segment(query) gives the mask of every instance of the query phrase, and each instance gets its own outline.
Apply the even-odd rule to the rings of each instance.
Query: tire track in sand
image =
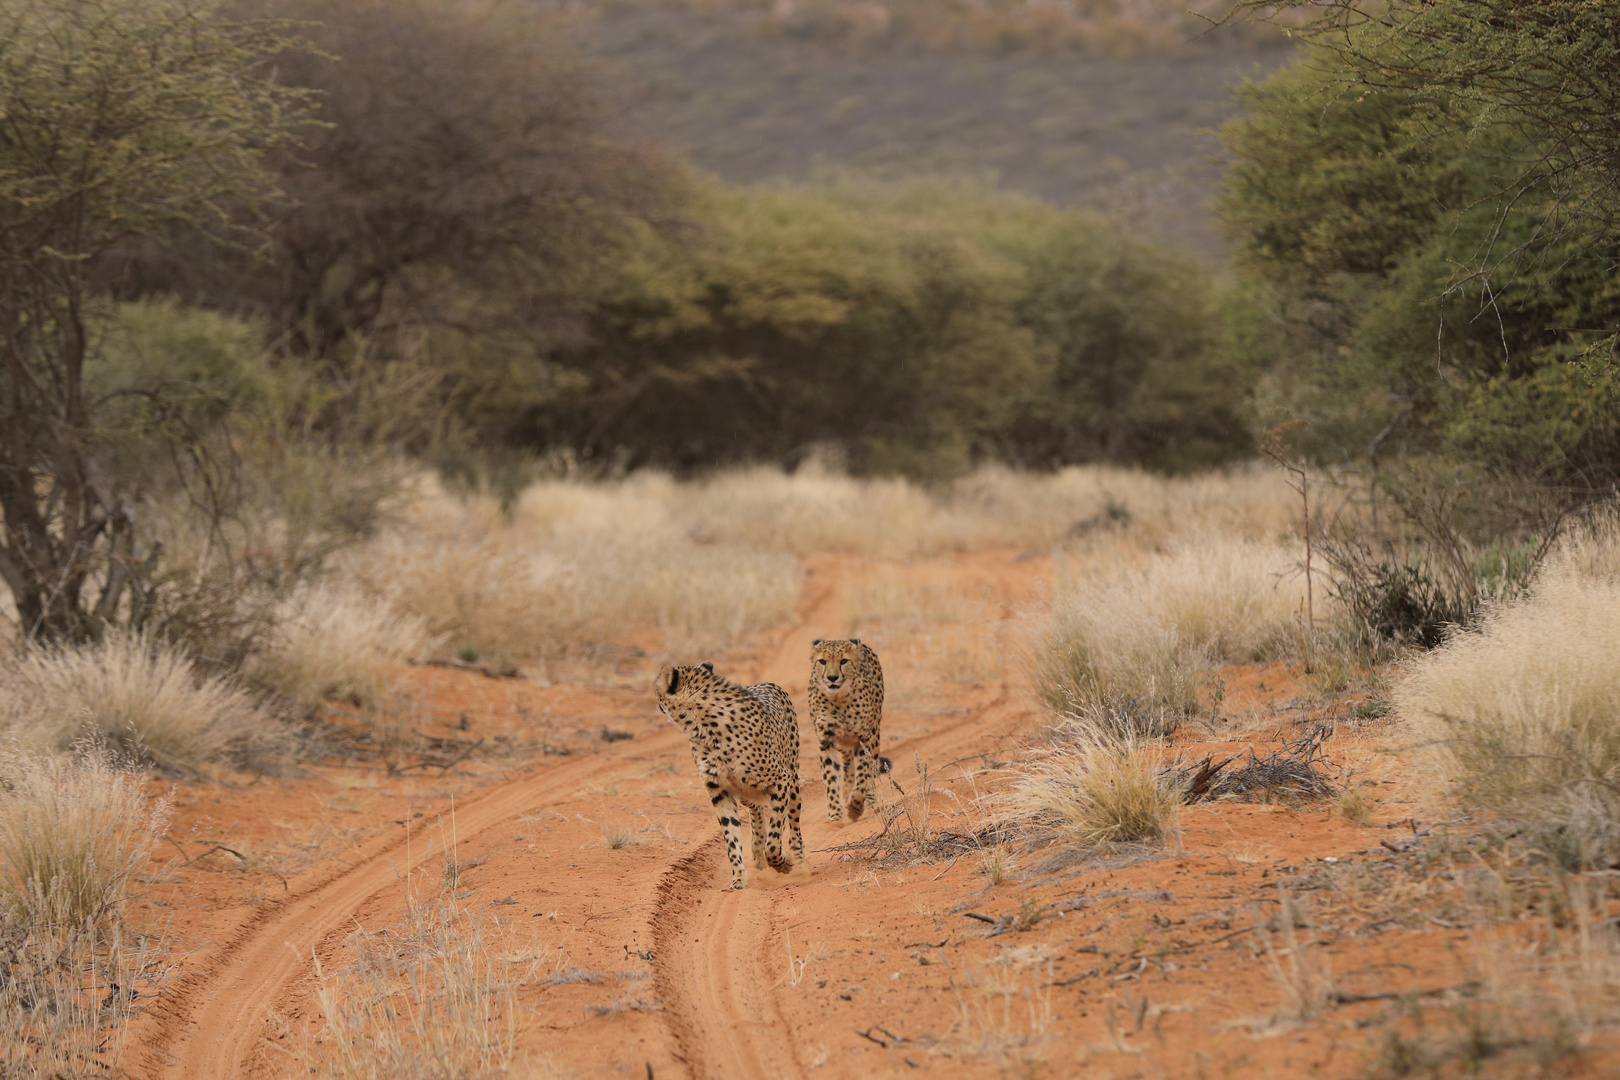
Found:
[[[263,908],[205,955],[209,965],[185,972],[162,996],[151,1017],[157,1028],[140,1047],[136,1073],[165,1080],[220,1080],[247,1074],[255,1050],[270,1034],[269,1013],[292,1005],[313,972],[312,954],[325,937],[346,932],[352,914],[382,892],[397,888],[401,876],[439,854],[418,841],[408,860],[404,834],[374,839],[362,848],[359,860],[330,870],[270,909]],[[494,786],[456,807],[456,827],[462,844],[532,808],[569,796],[593,776],[621,765],[621,755],[605,749],[580,760]],[[638,752],[665,750],[685,744],[672,729],[636,742]]]
[[[798,1080],[809,1074],[797,1054],[790,1025],[784,1021],[774,963],[766,953],[776,947],[776,904],[784,894],[779,886],[730,890],[723,838],[716,827],[715,834],[673,865],[659,883],[656,913],[652,916],[654,984],[675,1049],[674,1056],[686,1065],[693,1080],[756,1078]],[[798,707],[803,698],[812,637],[842,632],[847,623],[843,575],[828,562],[817,569],[832,580],[810,583],[819,586],[801,622],[754,677],[788,687]],[[807,854],[847,839],[844,827],[825,822],[820,798],[813,818],[808,794],[823,791],[810,720],[801,708],[801,747],[811,747],[809,770],[801,759],[801,789],[806,795],[802,819]],[[883,747],[892,756],[913,751],[932,757],[976,736],[986,720],[1002,714],[1010,699],[1005,685],[994,701],[929,735]],[[791,885],[809,880],[796,875],[779,881]]]

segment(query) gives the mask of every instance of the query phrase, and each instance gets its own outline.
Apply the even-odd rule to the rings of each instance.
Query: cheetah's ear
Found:
[[[700,663],[700,667],[711,675],[714,675],[714,668],[712,662],[706,662]]]
[[[825,639],[817,638],[812,641],[812,646],[818,646],[824,643]]]
[[[655,683],[655,687],[658,693],[668,696],[675,692],[679,684],[679,670],[670,666],[665,666],[659,672]]]
[[[859,638],[850,638],[849,641],[853,644],[858,645],[863,644]]]

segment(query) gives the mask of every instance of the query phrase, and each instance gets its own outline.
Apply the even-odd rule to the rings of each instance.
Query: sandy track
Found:
[[[807,882],[808,878],[759,873],[768,883],[741,891],[730,890],[721,834],[715,834],[671,867],[659,884],[657,910],[653,918],[655,983],[678,1060],[685,1062],[694,1080],[746,1077],[799,1078],[807,1076],[782,1008],[783,978],[775,977],[781,940],[776,909],[785,885]],[[783,684],[802,703],[812,637],[843,633],[847,623],[842,576],[834,563],[820,564],[807,587],[808,602],[799,627],[783,641],[757,677]],[[828,823],[813,731],[801,705],[801,747],[809,747],[809,759],[800,761],[805,797],[802,818],[807,854],[815,852],[854,838],[853,827]],[[946,755],[997,717],[1009,699],[1005,687],[993,702],[924,737],[883,746],[886,753],[898,760],[914,751],[934,760]]]
[[[362,849],[357,860],[322,876],[272,908],[264,909],[208,954],[209,966],[187,973],[163,995],[155,1016],[157,1030],[141,1049],[140,1074],[177,1080],[209,1080],[246,1074],[254,1050],[270,1035],[269,1013],[287,1011],[305,991],[313,969],[311,958],[327,938],[348,933],[353,914],[379,893],[397,888],[401,876],[438,853],[418,835],[408,854],[403,830],[396,836],[375,840]],[[615,767],[618,756],[604,752],[490,788],[456,808],[456,827],[462,843],[548,800],[567,796],[592,777]],[[639,744],[643,750],[658,749],[658,743],[678,744],[678,733],[671,730]]]

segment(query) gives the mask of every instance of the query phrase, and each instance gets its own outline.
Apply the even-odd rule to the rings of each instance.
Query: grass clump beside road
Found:
[[[1303,576],[1296,571],[1301,552],[1296,545],[1208,534],[1177,540],[1166,553],[1122,566],[1093,562],[1084,570],[1072,567],[1058,584],[1045,625],[1036,631],[1032,675],[1039,698],[1052,713],[1134,736],[1163,736],[1197,708],[1197,681],[1210,664],[1250,662],[1287,652],[1293,646],[1304,593]]]
[[[1010,796],[1014,814],[1055,830],[1062,838],[1085,847],[1107,850],[1125,844],[1151,844],[1161,842],[1174,828],[1183,793],[1148,759],[1138,741],[1093,728],[1077,727],[1069,732],[1071,738],[1020,770]]]
[[[14,748],[0,756],[0,1076],[68,1080],[115,1074],[140,981],[153,957],[150,945],[130,933],[125,923],[125,903],[137,874],[145,867],[168,820],[168,803],[145,795],[140,775],[110,762],[97,751],[71,755],[23,752]]]
[[[422,616],[402,613],[354,588],[328,585],[307,589],[281,605],[264,647],[246,665],[250,678],[304,708],[313,708],[329,700],[340,700],[359,706],[375,706],[382,698],[398,666],[429,651],[434,641]]]
[[[252,698],[227,677],[201,674],[183,653],[168,644],[136,635],[113,634],[99,644],[42,646],[25,649],[9,673],[0,677],[0,734],[30,748],[64,750],[84,737],[102,741],[124,754],[174,774],[197,775],[265,740],[268,720]]]
[[[1620,580],[1595,576],[1567,560],[1553,563],[1524,599],[1489,610],[1476,629],[1455,632],[1445,644],[1415,660],[1395,689],[1393,702],[1463,805],[1486,807],[1500,813],[1551,858],[1571,869],[1612,865],[1620,856],[1620,706]]]

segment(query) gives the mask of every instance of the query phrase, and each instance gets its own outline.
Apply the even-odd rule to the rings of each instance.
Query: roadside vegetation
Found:
[[[1010,193],[988,180],[830,168],[795,182],[730,183],[625,137],[606,77],[575,49],[569,23],[534,6],[303,0],[25,0],[0,12],[0,637],[0,1024],[5,1076],[107,1076],[155,943],[124,922],[125,900],[163,833],[166,808],[142,783],[285,766],[324,724],[380,724],[402,665],[433,660],[549,679],[638,680],[651,659],[708,659],[795,619],[810,557],[833,552],[865,560],[849,595],[851,622],[911,665],[893,700],[920,709],[996,677],[1016,654],[1046,730],[1008,785],[1026,840],[1100,854],[1173,842],[1182,804],[1205,797],[1335,799],[1345,820],[1375,825],[1378,805],[1314,771],[1337,722],[1396,724],[1454,812],[1479,825],[1478,859],[1519,891],[1498,926],[1543,903],[1577,929],[1514,999],[1515,960],[1499,958],[1461,1037],[1412,1042],[1422,1009],[1377,1066],[1392,1076],[1469,1059],[1487,1035],[1556,1058],[1616,1021],[1607,886],[1571,885],[1618,864],[1620,564],[1612,505],[1620,464],[1616,25],[1605,6],[1527,2],[1505,21],[1495,0],[1237,4],[1302,36],[1303,58],[1241,89],[1218,213],[1233,245],[1229,275],[1111,216]],[[327,1026],[300,1064],[331,1076],[501,1072],[511,1064],[515,979],[493,961],[488,927],[453,906],[411,902],[402,934],[356,939],[357,965],[326,980]],[[768,33],[854,50],[1168,50],[1173,5],[804,2],[737,10]],[[1218,706],[1216,667],[1294,664],[1333,718],[1216,777],[1171,759],[1174,738]],[[965,597],[909,573],[918,559],[991,550],[1054,558],[1045,604],[964,629]],[[1301,1023],[1332,1000],[1287,925],[1269,955]],[[926,772],[885,822],[931,853]],[[1001,881],[1009,857],[1005,830],[992,836],[986,874]]]

